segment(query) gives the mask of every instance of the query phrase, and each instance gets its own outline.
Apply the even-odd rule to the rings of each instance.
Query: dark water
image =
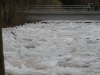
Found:
[[[89,15],[90,14],[86,15],[88,14],[84,15],[86,14],[80,15],[76,15],[72,14],[66,15],[68,14],[56,14],[52,15],[54,14],[47,15],[49,14],[36,14],[38,15],[34,14],[36,15],[30,14],[32,15],[28,15],[27,20],[100,20],[100,15],[98,14],[91,15],[93,14]]]

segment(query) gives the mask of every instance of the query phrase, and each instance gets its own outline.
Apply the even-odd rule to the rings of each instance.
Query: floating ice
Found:
[[[99,20],[83,20],[85,21],[79,20],[54,20],[56,21],[50,20],[46,20],[35,24],[26,24],[22,26],[18,26],[11,28],[3,28],[3,41],[5,60],[5,67],[6,75],[100,75],[100,24]],[[14,35],[10,32],[12,32],[16,35]]]

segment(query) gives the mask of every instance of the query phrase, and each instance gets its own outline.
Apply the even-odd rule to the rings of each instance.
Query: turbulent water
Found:
[[[84,21],[80,20],[45,20],[47,21],[42,21],[38,23],[34,24],[33,23],[29,24],[26,24],[22,26],[19,26],[11,28],[3,28],[3,42],[5,59],[5,63],[6,75],[100,75],[100,23],[98,19],[98,21],[92,20],[88,20]]]

